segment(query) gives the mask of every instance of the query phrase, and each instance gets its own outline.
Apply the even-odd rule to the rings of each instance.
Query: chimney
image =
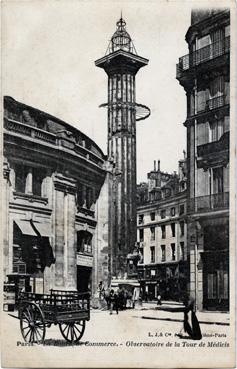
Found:
[[[156,161],[154,159],[154,171],[156,171]]]
[[[158,160],[158,171],[160,171],[160,160]]]

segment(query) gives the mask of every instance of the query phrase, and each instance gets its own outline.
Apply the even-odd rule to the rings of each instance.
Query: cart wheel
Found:
[[[80,340],[84,333],[86,324],[84,320],[80,320],[75,322],[75,321],[64,323],[60,323],[59,326],[61,333],[65,340],[72,343],[74,342],[78,342]]]
[[[20,314],[20,326],[22,335],[25,341],[25,342],[36,343],[43,343],[45,337],[45,333],[46,331],[44,317],[40,307],[33,303],[28,303],[23,306],[23,307]]]

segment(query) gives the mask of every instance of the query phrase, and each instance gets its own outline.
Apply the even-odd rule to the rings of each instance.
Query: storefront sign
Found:
[[[93,263],[93,257],[91,256],[81,254],[77,253],[77,265],[81,266],[92,267]]]

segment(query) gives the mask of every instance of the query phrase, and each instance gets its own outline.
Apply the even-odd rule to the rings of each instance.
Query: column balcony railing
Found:
[[[176,72],[177,77],[179,77],[181,73],[189,69],[205,62],[211,60],[227,53],[230,51],[230,37],[227,37],[223,39],[210,44],[193,52],[183,56],[179,58],[179,62],[176,67],[177,67],[177,74]]]
[[[216,210],[228,209],[229,207],[229,192],[222,192],[224,193],[220,193],[203,196],[197,197],[189,200],[189,213],[202,212],[206,212]]]

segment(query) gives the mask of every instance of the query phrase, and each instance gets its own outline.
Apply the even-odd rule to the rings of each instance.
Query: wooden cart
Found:
[[[45,338],[46,328],[49,328],[52,324],[56,325],[58,324],[61,333],[64,339],[71,343],[75,343],[80,340],[84,333],[86,323],[90,318],[90,294],[67,291],[50,290],[50,294],[40,294],[27,292],[23,292],[19,294],[18,317],[20,320],[20,329],[25,342],[34,343],[43,343]]]

